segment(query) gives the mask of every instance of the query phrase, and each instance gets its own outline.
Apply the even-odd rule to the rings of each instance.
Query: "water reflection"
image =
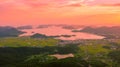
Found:
[[[44,34],[48,36],[54,36],[67,35],[73,35],[75,36],[67,37],[62,37],[64,36],[60,37],[56,37],[59,39],[66,40],[70,40],[83,39],[102,39],[105,37],[101,36],[100,36],[92,34],[80,32],[71,32],[73,31],[69,29],[65,29],[61,27],[52,26],[45,28],[40,28],[39,29],[37,28],[31,29],[21,30],[27,32],[19,36],[30,36],[36,33]],[[81,29],[82,29],[82,28],[81,27]]]

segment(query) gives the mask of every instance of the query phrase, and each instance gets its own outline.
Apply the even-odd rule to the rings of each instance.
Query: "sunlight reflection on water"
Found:
[[[83,39],[102,39],[105,37],[101,36],[100,36],[92,34],[80,32],[71,32],[73,31],[69,29],[65,29],[61,27],[51,26],[52,27],[42,28],[37,29],[39,28],[30,29],[22,30],[23,31],[27,32],[19,36],[28,36],[32,35],[36,33],[44,34],[48,36],[52,36],[63,35],[74,35],[76,36],[66,37],[58,37],[58,39],[66,40],[70,40]],[[82,28],[81,27],[81,29],[82,29]]]

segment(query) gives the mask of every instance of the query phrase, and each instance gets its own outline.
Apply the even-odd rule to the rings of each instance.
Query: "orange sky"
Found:
[[[47,24],[73,24],[90,25],[120,25],[120,1],[118,0],[105,0],[107,1],[99,0],[0,0],[0,25],[30,25]]]

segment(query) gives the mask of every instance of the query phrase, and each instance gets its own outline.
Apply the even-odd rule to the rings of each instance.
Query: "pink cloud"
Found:
[[[26,6],[24,5],[29,6],[46,6],[48,4],[46,3],[41,2],[43,1],[37,0],[3,0],[5,1],[1,0],[0,1],[0,5],[4,5],[3,6],[7,5],[20,6],[24,6],[22,5]]]
[[[120,3],[120,0],[95,0],[91,2],[88,4],[96,5],[105,4],[109,4]]]
[[[100,6],[117,6],[115,7],[120,6],[120,3],[116,3],[118,4],[103,4]]]
[[[68,8],[68,6],[71,7],[79,7],[83,6],[79,3],[77,3],[73,4],[66,5]]]
[[[87,3],[92,4],[102,4],[107,2],[108,3],[108,0],[104,0],[106,2],[103,2],[103,0],[73,0],[0,0],[0,22],[2,22],[4,23],[0,23],[0,25],[5,24],[17,24],[15,25],[22,24],[31,24],[48,23],[54,23],[58,22],[63,23],[73,23],[80,24],[80,22],[86,22],[86,24],[90,24],[90,20],[91,21],[92,24],[96,24],[92,22],[97,22],[99,23],[104,21],[109,23],[110,22],[111,23],[115,21],[116,22],[120,22],[118,21],[120,18],[116,18],[116,14],[120,13],[115,11],[117,10],[118,12],[119,10],[118,8],[99,6],[92,6],[81,7],[82,5]],[[86,17],[86,15],[99,14],[107,14],[115,13],[115,15],[96,15],[88,17]],[[119,4],[114,4],[115,6],[119,6]],[[110,18],[112,18],[114,19],[109,21],[109,18]],[[109,0],[110,1],[109,4],[112,1],[113,3],[113,0]],[[57,7],[60,6],[61,6],[61,8]],[[79,7],[80,8],[75,8],[75,7]],[[114,1],[119,2],[115,0],[114,0]],[[110,17],[108,18],[105,17]],[[87,18],[88,20],[85,19]],[[71,7],[73,8],[70,8]],[[120,14],[119,15],[120,17]]]

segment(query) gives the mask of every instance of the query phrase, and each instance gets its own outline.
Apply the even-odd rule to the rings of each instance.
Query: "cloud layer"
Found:
[[[0,0],[0,25],[9,25],[9,24],[13,25],[34,24],[49,24],[56,23],[79,24],[89,24],[105,24],[103,23],[110,24],[114,23],[118,24],[120,21],[120,8],[119,6],[120,4],[112,4],[120,1],[116,0],[106,0],[104,3],[103,0]],[[107,6],[104,6],[100,4],[104,4]],[[118,6],[119,7],[114,7],[114,6]],[[100,6],[98,6],[99,4]],[[112,20],[109,20],[110,19]]]

